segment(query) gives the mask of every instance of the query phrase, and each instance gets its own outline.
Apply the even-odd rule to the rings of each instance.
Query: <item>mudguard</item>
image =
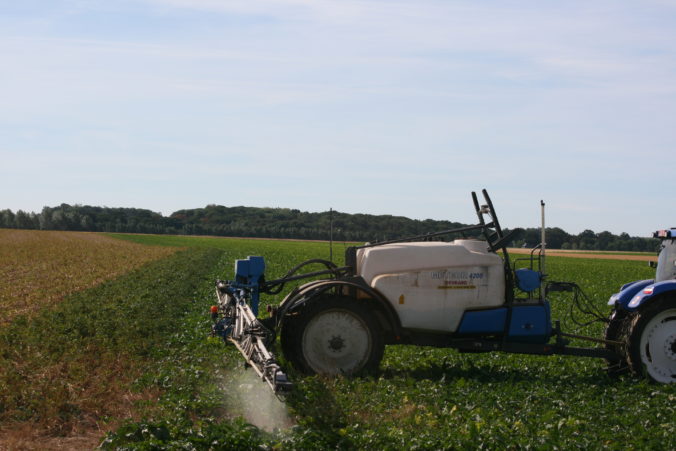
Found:
[[[644,280],[631,282],[626,284],[621,287],[620,292],[614,294],[609,298],[608,305],[624,310],[628,310],[628,305],[634,296],[645,287],[654,283],[654,278],[649,280]]]
[[[627,305],[626,310],[633,311],[644,305],[654,298],[655,298],[665,293],[670,292],[676,293],[676,280],[667,280],[647,285],[634,296]]]
[[[402,327],[398,316],[389,301],[381,294],[367,285],[360,277],[348,279],[326,279],[313,281],[299,287],[287,295],[280,304],[277,315],[278,327],[283,320],[285,314],[293,311],[308,301],[322,294],[331,289],[337,288],[354,289],[364,293],[382,307],[386,319],[395,341],[400,340],[402,333]]]

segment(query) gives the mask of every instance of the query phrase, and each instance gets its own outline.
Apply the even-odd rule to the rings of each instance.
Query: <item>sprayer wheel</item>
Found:
[[[644,375],[657,382],[664,383],[676,383],[676,296],[664,296],[658,299],[653,300],[636,315],[631,324],[628,343],[629,351],[629,361],[633,371],[640,375]]]
[[[306,305],[290,323],[284,325],[282,336],[282,345],[286,358],[292,362],[297,369],[308,374],[338,375],[338,374],[349,375],[376,370],[382,358],[384,350],[384,341],[379,327],[363,301],[359,301],[343,296],[323,296]]]

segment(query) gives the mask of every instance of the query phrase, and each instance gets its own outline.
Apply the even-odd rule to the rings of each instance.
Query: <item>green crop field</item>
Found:
[[[605,374],[603,360],[574,357],[542,357],[492,353],[469,354],[443,349],[407,346],[388,346],[378,374],[366,377],[332,378],[301,376],[280,359],[296,387],[283,404],[272,396],[267,386],[244,368],[237,349],[207,335],[210,329],[209,306],[215,301],[214,279],[232,277],[234,259],[260,254],[266,258],[268,279],[280,277],[293,265],[308,258],[328,258],[328,243],[138,235],[110,235],[144,245],[178,247],[178,251],[97,286],[68,295],[59,304],[30,316],[19,316],[0,328],[0,448],[92,448],[102,442],[103,449],[570,449],[676,449],[676,384],[665,386],[627,376],[615,380]],[[625,282],[652,277],[646,262],[552,257],[547,260],[550,279],[577,282],[600,309],[607,312],[606,299]],[[601,338],[604,325],[597,323],[578,328],[569,317],[570,299],[564,293],[552,299],[553,318],[562,320],[564,330]],[[342,261],[342,245],[334,245],[334,255]],[[277,304],[283,294],[265,300]]]

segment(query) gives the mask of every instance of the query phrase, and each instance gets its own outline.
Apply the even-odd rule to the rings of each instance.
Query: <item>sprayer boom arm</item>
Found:
[[[246,299],[247,290],[238,289],[229,282],[218,281],[216,290],[218,298],[218,311],[214,313],[214,320],[213,333],[234,344],[244,357],[246,361],[269,386],[276,393],[289,391],[292,386],[287,377],[278,364],[274,355],[267,349],[266,342],[271,342],[274,337],[274,333],[265,327],[254,315]]]

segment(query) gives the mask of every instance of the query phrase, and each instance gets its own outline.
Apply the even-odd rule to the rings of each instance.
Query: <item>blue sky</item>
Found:
[[[547,223],[575,234],[588,229],[644,236],[657,229],[676,225],[672,201],[676,186],[676,1],[383,1],[236,0],[0,1],[0,209],[35,211],[62,203],[147,208],[167,215],[176,210],[215,204],[298,208],[309,211],[343,211],[475,222],[469,192],[487,187],[504,227],[537,227],[540,198],[547,202]]]

